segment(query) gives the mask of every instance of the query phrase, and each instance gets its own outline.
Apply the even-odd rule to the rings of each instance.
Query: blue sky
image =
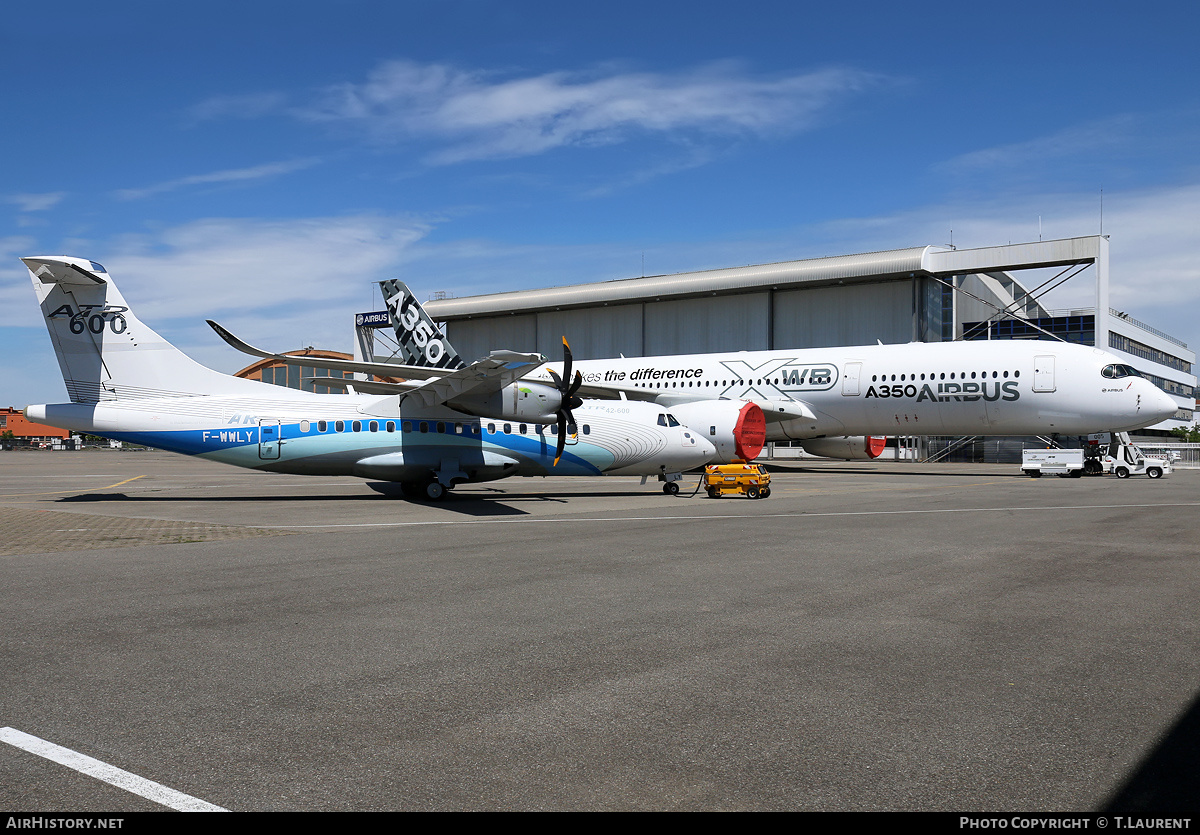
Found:
[[[2,405],[64,400],[65,394],[20,255],[71,254],[103,262],[142,318],[197,359],[227,372],[246,364],[202,323],[213,317],[250,342],[278,351],[312,344],[349,351],[352,313],[376,308],[373,281],[401,276],[424,298],[437,290],[457,295],[637,276],[701,269],[929,244],[988,245],[1082,235],[1098,232],[1103,188],[1104,232],[1111,235],[1113,305],[1196,346],[1200,229],[1200,3],[1160,3],[851,3],[603,3],[583,12],[565,3],[477,2],[68,2],[6,4],[0,22],[0,348],[8,358],[0,382]],[[1087,273],[1050,300],[1052,306],[1093,303]]]

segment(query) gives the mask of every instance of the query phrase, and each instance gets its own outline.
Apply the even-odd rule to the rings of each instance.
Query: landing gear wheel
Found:
[[[1116,476],[1120,479],[1125,479],[1130,477],[1130,471],[1125,467],[1118,467],[1115,472]]]
[[[1156,479],[1161,478],[1163,474],[1163,470],[1158,467],[1149,467],[1146,472],[1147,476],[1152,479]]]
[[[665,494],[673,496],[678,495],[679,491],[679,486],[677,482],[668,482],[663,485],[663,491]]]
[[[1085,461],[1084,468],[1084,475],[1096,475],[1102,473],[1102,466],[1099,461],[1093,460]]]
[[[760,495],[760,491],[758,487],[752,486],[747,488],[746,493],[747,498],[752,499],[758,499]]]
[[[438,501],[442,499],[446,493],[445,487],[438,481],[433,481],[426,484],[424,488],[424,494],[429,500]]]

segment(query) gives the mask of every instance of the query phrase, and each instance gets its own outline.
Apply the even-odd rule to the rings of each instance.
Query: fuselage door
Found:
[[[1051,355],[1040,355],[1035,357],[1035,366],[1033,388],[1033,392],[1052,392],[1056,390],[1055,379],[1055,357]]]
[[[281,429],[279,420],[259,420],[259,453],[260,459],[271,460],[280,458],[280,449]]]
[[[862,362],[849,362],[845,364],[843,372],[843,383],[842,392],[843,396],[860,396],[860,382]]]

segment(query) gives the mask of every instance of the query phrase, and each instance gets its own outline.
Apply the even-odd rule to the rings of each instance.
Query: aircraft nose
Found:
[[[716,456],[717,450],[714,444],[702,437],[692,434],[696,441],[694,449],[696,454],[696,460],[698,464],[706,463]]]
[[[1170,419],[1175,416],[1179,409],[1178,405],[1172,397],[1160,389],[1156,385],[1153,388],[1153,395],[1148,405],[1150,411],[1158,417],[1158,421],[1162,421]]]

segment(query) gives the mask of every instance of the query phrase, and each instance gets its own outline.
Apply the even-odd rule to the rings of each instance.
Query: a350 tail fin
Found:
[[[399,280],[392,279],[379,282],[401,352],[402,362],[408,365],[454,370],[464,367],[465,363],[436,326],[407,286]]]
[[[87,259],[62,256],[23,257],[29,270],[71,401],[80,403],[181,395],[233,393],[245,381],[202,367],[136,318],[103,266]]]

